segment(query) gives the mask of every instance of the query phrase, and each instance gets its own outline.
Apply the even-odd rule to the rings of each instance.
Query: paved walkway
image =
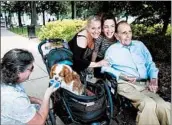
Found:
[[[13,33],[9,31],[4,28],[1,28],[1,59],[5,53],[11,49],[16,48],[23,48],[29,50],[33,55],[35,59],[34,65],[35,67],[33,72],[31,75],[29,80],[24,83],[24,86],[28,95],[33,96],[40,98],[43,98],[45,91],[48,86],[49,79],[47,71],[45,66],[42,60],[42,58],[38,51],[38,47],[39,41],[36,39],[29,39]],[[57,117],[57,125],[63,125],[63,124]]]

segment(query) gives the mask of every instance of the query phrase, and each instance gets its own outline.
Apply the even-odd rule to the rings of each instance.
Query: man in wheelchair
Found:
[[[111,65],[112,66],[103,66],[102,68],[102,72],[107,72],[113,75],[116,79],[118,84],[117,85],[117,90],[118,94],[125,97],[130,100],[133,106],[138,109],[138,111],[136,119],[136,124],[141,125],[170,125],[170,110],[171,110],[170,106],[171,106],[169,102],[166,102],[157,94],[156,93],[158,89],[158,71],[159,71],[152,60],[152,57],[150,53],[146,47],[142,42],[134,40],[132,40],[132,33],[130,25],[126,22],[122,21],[117,24],[117,29],[115,35],[118,42],[114,44],[109,47],[105,54],[105,59],[108,60]]]

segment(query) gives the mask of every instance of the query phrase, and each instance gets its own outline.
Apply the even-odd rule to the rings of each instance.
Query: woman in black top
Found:
[[[81,31],[75,35],[71,41],[69,41],[69,46],[71,50],[73,53],[73,68],[76,72],[80,73],[80,71],[81,71],[88,68],[89,67],[96,67],[107,66],[108,64],[109,63],[105,60],[102,60],[98,62],[91,62],[91,57],[94,47],[94,40],[99,37],[99,36],[101,32],[101,22],[99,17],[97,16],[93,16],[88,19],[86,28]]]

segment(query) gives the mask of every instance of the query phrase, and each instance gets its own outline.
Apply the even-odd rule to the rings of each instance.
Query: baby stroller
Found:
[[[91,96],[88,96],[87,94],[80,96],[76,95],[69,91],[61,88],[56,91],[56,92],[52,94],[51,99],[53,103],[51,111],[52,109],[55,117],[56,114],[64,123],[68,125],[70,124],[91,125],[107,125],[111,124],[113,115],[113,104],[111,94],[109,89],[107,85],[103,81],[99,81],[97,84],[93,84],[88,82],[86,82],[85,75],[84,75],[79,76],[83,78],[80,79],[87,89],[92,91],[95,95]],[[46,66],[48,73],[50,73],[50,69],[54,64],[61,63],[66,64],[70,66],[72,66],[73,63],[72,58],[72,52],[68,49],[70,48],[65,48],[65,46],[59,48],[55,47],[56,48],[51,48],[49,52],[45,54],[43,52],[42,46],[47,43],[60,43],[65,44],[65,41],[62,39],[45,39],[38,45],[38,49],[42,57],[43,61]]]

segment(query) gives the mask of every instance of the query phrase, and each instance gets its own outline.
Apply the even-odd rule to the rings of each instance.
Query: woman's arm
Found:
[[[57,90],[58,89],[53,87],[56,85],[53,85],[48,88],[47,89],[45,93],[44,98],[42,102],[42,104],[38,112],[36,112],[35,116],[26,124],[31,125],[36,124],[41,125],[45,124],[45,122],[47,118],[49,110],[49,107],[50,97],[53,92]]]
[[[91,60],[89,66],[87,67],[93,67],[94,68],[95,67],[108,66],[108,62],[106,60],[102,60],[98,62],[94,62],[95,58],[96,60],[98,50],[96,49],[97,50],[93,52],[92,59],[94,60]],[[86,48],[87,46],[87,39],[84,37],[77,37],[77,45],[82,48]],[[78,57],[83,57],[81,55]],[[83,59],[82,59],[83,61],[85,60]],[[78,53],[79,55],[79,52]]]
[[[107,62],[104,58],[103,60],[102,60],[98,62],[91,62],[89,66],[87,67],[94,67],[92,68],[96,67],[109,66],[108,60]]]
[[[95,38],[95,42],[94,49],[92,54],[92,58],[91,61],[94,62],[95,62],[99,51],[100,45],[101,45],[103,41],[102,36],[99,36],[96,40]]]
[[[98,54],[98,52],[94,51],[93,50],[91,61],[94,62],[95,62]]]

